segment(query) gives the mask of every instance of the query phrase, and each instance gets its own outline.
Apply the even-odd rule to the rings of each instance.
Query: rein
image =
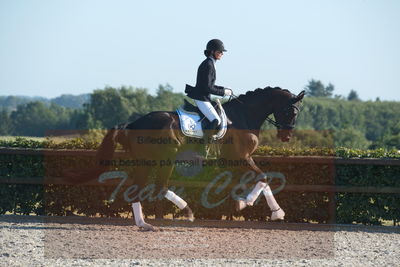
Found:
[[[244,103],[237,98],[240,98],[232,93],[230,97],[229,98],[228,102],[230,102],[232,99],[235,100],[244,105]]]

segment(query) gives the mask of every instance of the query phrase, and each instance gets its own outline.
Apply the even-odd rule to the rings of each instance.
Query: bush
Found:
[[[9,212],[20,214],[55,215],[69,215],[74,214],[109,217],[122,216],[132,210],[124,199],[123,193],[127,190],[130,184],[123,185],[114,202],[107,201],[115,189],[115,185],[45,185],[41,183],[46,176],[58,176],[63,166],[79,165],[84,166],[90,164],[90,158],[74,158],[63,156],[53,156],[13,154],[1,153],[0,158],[0,179],[12,178],[17,179],[36,178],[35,184],[13,184],[1,183],[0,215]],[[317,156],[333,156],[344,159],[353,158],[364,158],[399,159],[400,155],[397,151],[375,150],[358,150],[343,148],[316,148],[306,149],[274,148],[263,146],[256,151],[257,155],[276,157],[283,159],[268,162],[264,169],[284,174],[286,186],[297,185],[331,185],[361,187],[385,187],[400,188],[400,181],[398,177],[400,165],[389,166],[381,165],[336,164],[333,159],[322,164],[313,160]],[[336,222],[343,223],[381,224],[383,220],[397,222],[400,218],[400,198],[399,194],[379,193],[337,193],[284,190],[275,195],[277,200],[286,212],[286,222],[313,222],[326,223],[331,221],[336,212]],[[175,191],[187,201],[199,219],[232,219],[242,216],[247,220],[266,220],[270,213],[265,201],[261,197],[253,208],[248,208],[238,214],[234,209],[234,201],[231,195],[232,190],[238,183],[241,176],[233,172],[233,180],[225,185],[222,180],[210,187],[209,194],[205,191],[214,177],[226,170],[216,167],[208,167],[194,177],[184,177],[177,172],[172,175],[172,184],[176,185]],[[95,140],[78,138],[57,143],[47,139],[39,140],[30,140],[22,138],[7,140],[0,140],[0,146],[4,147],[62,149],[96,149],[100,143]],[[171,214],[176,218],[183,214],[169,202],[149,199],[143,203],[145,215]],[[284,158],[288,156],[312,156],[309,161],[297,162],[287,162]],[[236,190],[237,194],[247,194],[250,184],[240,190]],[[226,198],[220,205],[209,208],[205,203],[216,203]],[[271,188],[277,188],[281,183],[271,182]],[[334,201],[336,209],[330,210],[331,201]]]

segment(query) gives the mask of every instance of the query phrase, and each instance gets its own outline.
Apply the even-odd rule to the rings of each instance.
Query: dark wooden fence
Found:
[[[345,159],[336,157],[320,156],[291,156],[287,157],[279,156],[256,156],[253,157],[256,163],[261,161],[265,161],[274,164],[274,163],[301,164],[319,164],[323,165],[332,164],[335,166],[345,165],[394,166],[400,166],[400,159],[381,159],[367,158]],[[286,185],[284,190],[289,191],[325,192],[370,193],[379,193],[400,194],[400,188],[367,186],[351,186],[329,185],[292,185]],[[57,156],[78,156],[95,157],[96,150],[82,150],[50,149],[35,149],[13,148],[0,148],[0,154],[15,155]],[[13,184],[40,184],[44,183],[49,184],[69,184],[61,177],[36,177],[26,177],[22,178],[8,177],[0,177],[0,183]],[[195,182],[191,181],[187,182],[172,182],[178,185],[189,185],[193,187],[203,187],[207,186],[208,182]],[[118,151],[115,156],[123,157],[124,152]],[[87,185],[94,185],[99,184],[97,181],[90,181]],[[118,182],[109,181],[108,185],[114,185]],[[400,180],[400,172],[399,177]]]
[[[344,158],[317,156],[291,156],[287,157],[279,156],[254,156],[256,163],[268,162],[269,166],[280,165],[278,166],[298,164],[296,165],[330,166],[327,175],[331,176],[328,182],[323,184],[302,184],[290,183],[285,185],[283,192],[314,192],[327,193],[329,197],[329,221],[334,222],[336,208],[337,206],[335,194],[340,193],[381,194],[400,194],[400,187],[384,186],[360,186],[337,184],[335,178],[336,174],[335,169],[341,166],[391,166],[395,167],[400,166],[400,159],[380,159],[362,158],[342,159]],[[55,157],[70,156],[88,157],[90,158],[95,156],[96,151],[92,150],[38,149],[6,148],[0,148],[0,155],[7,155]],[[35,185],[42,184],[69,185],[62,177],[34,177],[30,176],[22,177],[4,176],[0,175],[0,184],[31,184]],[[172,181],[170,185],[194,188],[205,188],[210,182],[196,181]],[[115,186],[119,181],[110,180],[106,184],[96,181],[92,181],[86,184],[88,185]],[[115,157],[123,157],[125,152],[117,151]]]

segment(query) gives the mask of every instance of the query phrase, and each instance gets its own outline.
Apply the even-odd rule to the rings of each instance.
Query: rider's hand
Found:
[[[224,92],[224,96],[229,96],[233,95],[233,93],[232,89],[228,88],[225,88]]]

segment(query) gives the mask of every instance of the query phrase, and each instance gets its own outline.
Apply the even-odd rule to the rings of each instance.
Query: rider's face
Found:
[[[223,55],[223,51],[215,51],[214,53],[214,57],[216,60],[220,60],[221,59]]]

